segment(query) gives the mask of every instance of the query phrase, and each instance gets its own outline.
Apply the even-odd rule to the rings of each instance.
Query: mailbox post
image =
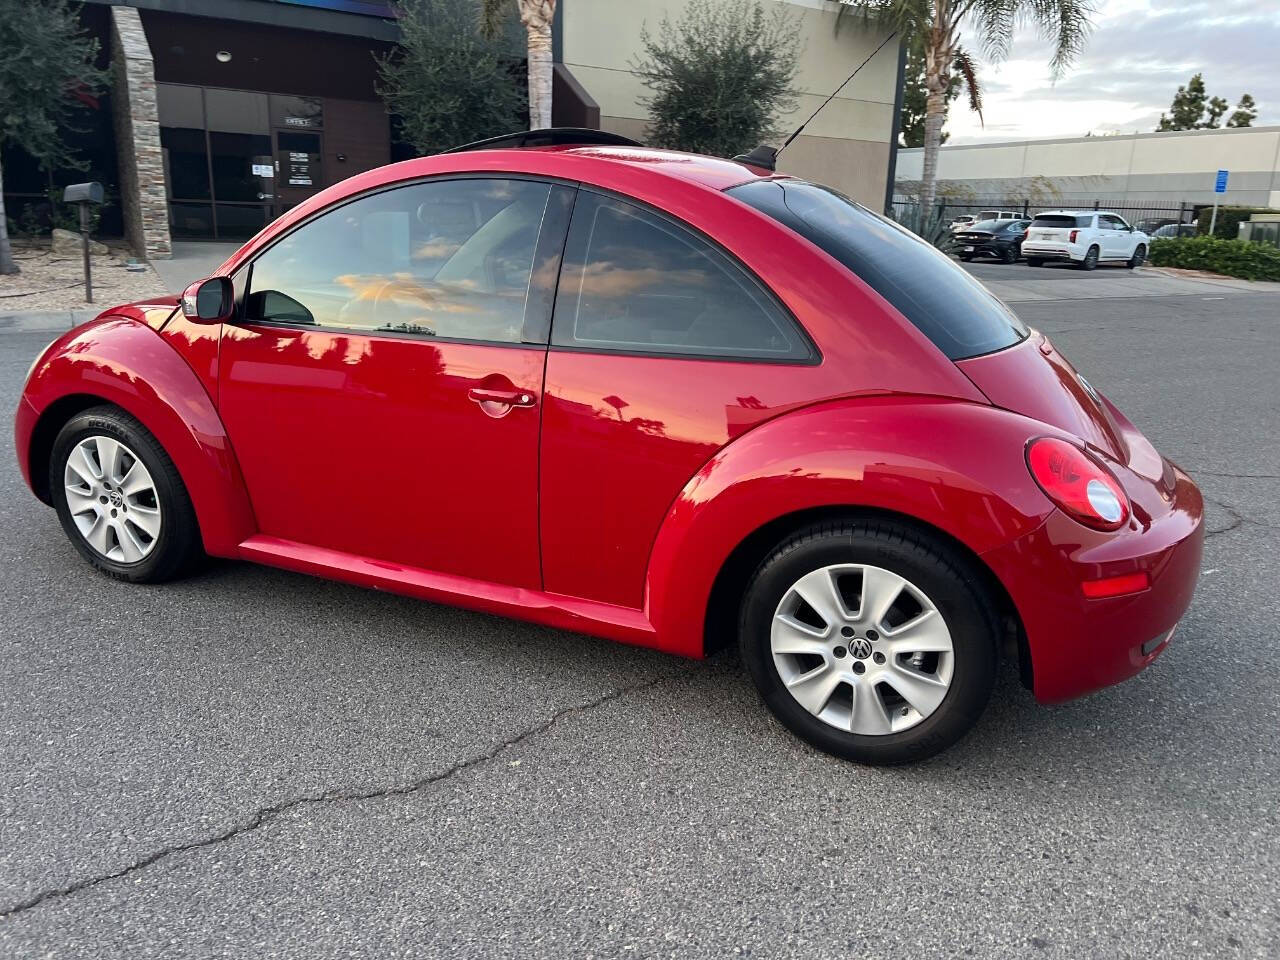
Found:
[[[86,302],[93,303],[90,255],[89,250],[89,204],[102,204],[104,197],[103,185],[97,182],[68,185],[64,191],[64,202],[78,204],[82,244]]]

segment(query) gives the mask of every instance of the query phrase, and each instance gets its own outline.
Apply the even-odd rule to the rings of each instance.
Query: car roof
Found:
[[[594,159],[639,167],[700,184],[719,191],[753,179],[774,177],[774,172],[737,161],[659,148],[606,145],[560,145],[543,147],[520,148],[519,152],[533,150],[561,155]]]

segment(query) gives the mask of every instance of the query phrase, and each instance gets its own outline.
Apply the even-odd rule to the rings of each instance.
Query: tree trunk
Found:
[[[19,273],[20,269],[13,257],[7,227],[7,217],[3,197],[3,169],[0,165],[0,275],[11,275]]]
[[[928,217],[932,214],[936,193],[938,153],[941,144],[942,130],[946,117],[946,108],[945,92],[948,85],[952,52],[949,41],[949,24],[935,22],[930,31],[925,51],[926,67],[926,111],[924,124],[923,163],[920,198],[923,216]]]
[[[530,121],[530,130],[551,127],[552,88],[552,25],[556,0],[519,0],[519,9],[521,20],[528,34],[528,94]]]

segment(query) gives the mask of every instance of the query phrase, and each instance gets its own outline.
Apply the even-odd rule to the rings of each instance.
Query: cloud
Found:
[[[1209,96],[1221,96],[1234,106],[1243,92],[1251,93],[1259,106],[1255,125],[1280,124],[1280,71],[1274,70],[1275,51],[1280,48],[1280,4],[1272,0],[1110,0],[1101,4],[1088,45],[1075,64],[1056,80],[1050,74],[1051,45],[1029,27],[1017,32],[1009,59],[995,63],[980,55],[980,75],[985,87],[985,129],[961,98],[952,105],[947,127],[951,143],[1083,135],[1088,132],[1146,132],[1154,129],[1162,112],[1167,112],[1175,90],[1197,72],[1203,73]],[[972,35],[961,40],[975,52],[982,47]]]

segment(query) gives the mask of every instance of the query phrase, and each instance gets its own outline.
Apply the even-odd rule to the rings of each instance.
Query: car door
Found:
[[[1123,253],[1124,237],[1117,218],[1111,215],[1103,214],[1097,217],[1100,231],[1100,238],[1101,254],[1103,259],[1119,259]]]
[[[546,337],[556,274],[574,189],[528,179],[461,177],[397,186],[334,206],[269,246],[236,278],[242,293],[238,323],[224,325],[220,350],[219,409],[242,469],[261,534],[381,562],[532,588],[541,587],[537,522],[537,464]]]
[[[814,396],[817,352],[799,325],[763,285],[721,249],[662,213],[584,188],[578,194],[557,293],[544,399],[540,508],[545,590],[631,608],[641,608],[649,551],[667,510],[684,486],[722,445],[793,404]]]
[[[1115,255],[1117,259],[1129,259],[1135,251],[1138,244],[1138,235],[1127,221],[1117,215],[1111,217],[1113,224],[1113,228],[1115,232]]]

